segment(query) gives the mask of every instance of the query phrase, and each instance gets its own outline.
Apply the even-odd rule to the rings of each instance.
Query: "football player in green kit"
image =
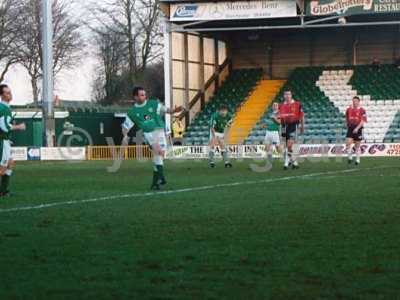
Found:
[[[144,138],[147,144],[151,147],[153,154],[153,160],[154,166],[153,175],[153,179],[151,187],[152,190],[160,190],[160,185],[164,185],[167,183],[164,174],[163,162],[167,146],[167,141],[165,133],[165,127],[164,116],[166,113],[171,114],[180,112],[184,110],[181,106],[174,109],[168,109],[157,100],[148,100],[144,88],[140,87],[136,87],[133,91],[133,95],[135,102],[132,108],[128,111],[127,116],[122,126],[122,133],[124,137],[123,145],[127,145],[129,140],[128,135],[129,132],[135,125],[144,132]]]
[[[274,147],[279,155],[283,152],[281,144],[280,133],[280,126],[279,107],[278,103],[274,103],[272,107],[273,109],[272,113],[269,114],[265,125],[261,127],[266,128],[265,143],[265,148],[267,153],[267,157],[268,161],[272,164],[273,157],[273,153]]]
[[[218,111],[212,114],[210,121],[210,140],[209,163],[211,168],[215,168],[215,163],[214,159],[215,153],[215,147],[219,145],[221,152],[226,168],[232,168],[232,164],[231,164],[229,159],[228,152],[225,146],[225,136],[227,129],[231,124],[232,120],[232,116],[229,112],[227,106],[222,106]]]
[[[0,153],[1,157],[0,168],[1,183],[0,188],[0,197],[5,197],[10,195],[9,188],[10,179],[13,172],[12,170],[15,165],[15,163],[11,156],[11,144],[10,137],[12,131],[21,130],[27,129],[24,123],[17,125],[13,125],[12,122],[13,121],[12,112],[10,108],[10,103],[12,100],[12,93],[10,88],[4,84],[0,84],[0,95],[1,99],[0,106]]]

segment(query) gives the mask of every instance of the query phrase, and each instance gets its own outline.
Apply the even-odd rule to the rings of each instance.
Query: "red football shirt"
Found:
[[[347,109],[346,114],[346,118],[347,124],[349,127],[352,126],[358,126],[362,121],[367,122],[367,118],[366,111],[361,107],[356,108],[352,106],[351,106]]]
[[[279,116],[281,119],[283,124],[288,124],[299,123],[302,118],[303,118],[304,114],[301,103],[298,101],[293,101],[289,103],[285,102],[280,104],[279,107]]]

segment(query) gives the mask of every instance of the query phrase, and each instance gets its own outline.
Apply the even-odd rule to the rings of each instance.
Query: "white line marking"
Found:
[[[400,174],[396,175],[397,174],[384,175],[386,174],[380,174],[372,175],[365,174],[361,175],[357,175],[357,178],[363,177],[364,178],[371,177],[375,178],[384,177],[386,178],[391,177],[400,177]],[[342,176],[336,175],[332,175],[330,176],[326,176],[319,178],[300,178],[306,180],[312,179],[315,180],[326,180],[333,179],[342,178]]]
[[[237,186],[262,184],[299,179],[303,179],[327,175],[343,174],[361,171],[376,170],[378,169],[393,168],[388,166],[384,166],[382,167],[360,169],[350,169],[344,170],[323,172],[294,176],[290,176],[250,181],[237,182],[205,186],[166,191],[142,193],[125,194],[95,198],[90,199],[76,200],[43,204],[31,206],[27,206],[4,209],[0,209],[0,213],[35,210],[44,209],[59,206],[64,206],[98,202],[129,198],[136,198],[167,195],[189,192],[211,190],[219,188],[233,187]]]

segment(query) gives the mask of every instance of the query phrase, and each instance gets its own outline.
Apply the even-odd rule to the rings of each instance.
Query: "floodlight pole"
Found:
[[[55,125],[53,101],[54,100],[53,95],[54,82],[53,73],[53,42],[52,9],[52,0],[42,0],[43,19],[42,23],[43,41],[43,93],[42,91],[43,98],[42,105],[43,111],[44,133],[44,146],[51,147],[55,147]]]
[[[165,97],[165,104],[166,108],[171,109],[172,107],[172,100],[171,93],[172,95],[171,72],[171,64],[172,64],[171,60],[172,56],[171,55],[171,32],[169,20],[164,16],[163,21],[164,49],[164,71],[165,91],[164,93]],[[172,118],[168,113],[166,116],[166,123],[167,129],[172,130]]]

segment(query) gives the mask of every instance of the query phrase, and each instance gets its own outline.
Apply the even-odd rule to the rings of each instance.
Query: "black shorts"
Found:
[[[286,139],[287,140],[291,139],[295,140],[297,138],[297,134],[298,124],[300,123],[292,123],[290,124],[282,124],[281,127],[281,131],[282,137]]]
[[[347,138],[353,139],[355,141],[362,141],[363,139],[363,128],[361,128],[355,133],[353,132],[354,130],[357,126],[349,126],[348,129],[346,137]]]

